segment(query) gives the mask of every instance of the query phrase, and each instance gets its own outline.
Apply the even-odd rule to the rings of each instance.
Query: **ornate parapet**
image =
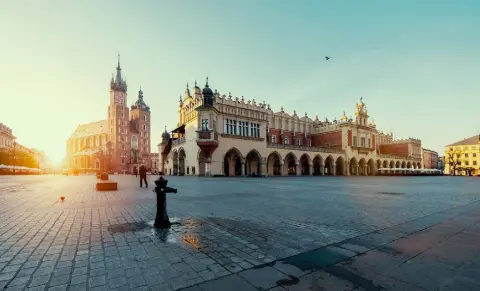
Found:
[[[397,159],[404,160],[417,161],[421,160],[421,157],[416,158],[414,157],[407,157],[391,155],[383,154],[378,154],[377,157],[383,159]]]
[[[185,137],[181,137],[177,139],[172,142],[173,147],[174,146],[182,144],[186,142],[186,141]]]
[[[267,143],[267,147],[270,148],[275,148],[292,150],[305,151],[315,152],[332,153],[341,154],[345,153],[343,151],[327,148],[309,147],[301,146],[289,145],[279,144],[275,144]]]

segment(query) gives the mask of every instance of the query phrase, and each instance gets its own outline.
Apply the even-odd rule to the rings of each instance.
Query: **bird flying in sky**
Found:
[[[325,59],[328,60],[331,58],[329,56],[325,56]]]

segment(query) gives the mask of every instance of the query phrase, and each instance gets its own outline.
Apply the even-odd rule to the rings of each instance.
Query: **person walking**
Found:
[[[140,181],[140,187],[144,186],[142,184],[143,180],[144,181],[147,189],[148,187],[148,183],[146,177],[147,179],[147,171],[146,167],[142,164],[139,169]]]

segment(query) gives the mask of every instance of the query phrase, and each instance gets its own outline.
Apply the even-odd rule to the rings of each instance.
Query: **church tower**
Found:
[[[118,172],[127,171],[130,153],[129,122],[129,109],[127,105],[127,86],[126,81],[122,75],[122,70],[120,66],[120,55],[118,55],[118,64],[116,70],[116,75],[112,77],[110,84],[110,101],[108,109],[108,121],[111,145],[111,166],[112,170]]]
[[[151,134],[150,107],[145,103],[142,89],[140,88],[137,101],[131,107],[131,113],[132,135],[135,135],[138,140],[138,157],[140,158],[139,163],[143,164],[148,168],[152,168],[150,155],[151,151]]]

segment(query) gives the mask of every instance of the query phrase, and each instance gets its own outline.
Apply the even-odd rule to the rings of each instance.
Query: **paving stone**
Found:
[[[239,276],[237,275],[232,275],[224,277],[218,279],[199,284],[199,287],[204,291],[215,291],[219,290],[240,291],[254,291],[258,290]]]
[[[100,276],[92,277],[89,278],[89,285],[91,288],[104,285],[106,284],[106,277],[103,275]]]
[[[292,280],[291,278],[283,273],[271,267],[267,266],[266,267],[258,268],[242,271],[238,275],[257,288],[266,289],[272,288],[278,285],[282,285],[279,282]]]

